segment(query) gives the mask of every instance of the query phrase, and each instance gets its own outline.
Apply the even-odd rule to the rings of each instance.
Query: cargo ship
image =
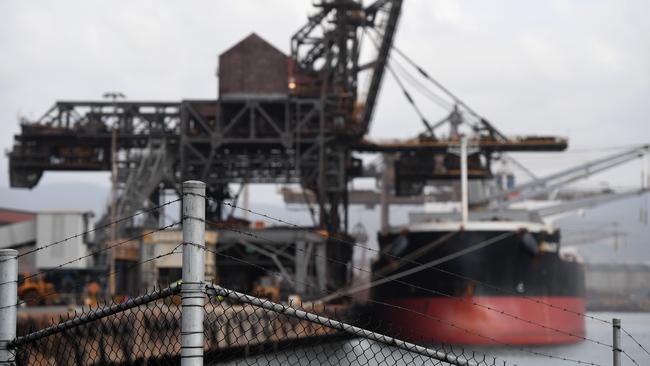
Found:
[[[373,263],[373,281],[395,277],[400,277],[400,273],[414,272],[395,281],[387,281],[372,288],[371,297],[375,300],[390,304],[396,307],[376,306],[375,314],[390,326],[406,329],[405,336],[420,342],[481,345],[540,345],[573,343],[581,341],[585,334],[584,318],[576,314],[585,312],[584,266],[576,256],[560,253],[560,232],[523,209],[497,212],[471,212],[463,221],[458,213],[412,213],[408,225],[392,228],[378,236],[381,256]],[[440,263],[433,268],[416,269],[425,263]]]

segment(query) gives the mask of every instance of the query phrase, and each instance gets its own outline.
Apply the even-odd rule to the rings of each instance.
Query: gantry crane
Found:
[[[180,102],[82,101],[58,101],[43,117],[35,121],[21,120],[21,133],[16,136],[13,150],[9,153],[11,186],[31,188],[37,184],[44,171],[109,170],[111,166],[111,131],[116,130],[120,170],[120,181],[124,186],[136,174],[144,176],[154,174],[151,168],[166,171],[137,192],[141,195],[153,195],[160,183],[174,189],[184,179],[199,179],[207,182],[210,194],[219,199],[225,197],[228,183],[269,183],[290,182],[299,183],[318,193],[322,226],[335,231],[345,228],[340,212],[344,211],[345,184],[352,176],[356,162],[351,156],[351,143],[360,139],[369,127],[388,55],[400,15],[401,0],[380,0],[366,6],[352,0],[327,0],[317,4],[317,13],[291,37],[291,54],[288,58],[289,79],[286,83],[285,95],[271,98],[262,94],[212,100],[184,100]],[[361,66],[362,34],[369,27],[382,34],[381,50]],[[359,92],[356,81],[361,73],[370,74],[370,88]],[[166,155],[166,159],[154,159],[152,155]],[[162,165],[150,165],[152,159]],[[213,207],[217,216],[219,207]]]
[[[423,118],[427,132],[416,139],[394,143],[371,142],[367,137],[386,70],[395,75],[388,63],[402,8],[402,0],[377,0],[369,2],[350,0],[323,0],[315,4],[317,10],[291,38],[289,55],[283,55],[254,34],[220,56],[220,99],[169,101],[59,101],[37,121],[20,120],[21,132],[15,136],[13,150],[8,154],[11,187],[33,188],[46,171],[109,171],[116,163],[119,192],[116,217],[128,217],[141,207],[157,203],[160,189],[179,190],[181,181],[196,179],[206,182],[208,194],[217,201],[232,197],[228,187],[232,183],[296,183],[316,198],[319,214],[317,226],[333,235],[345,234],[348,230],[348,182],[363,174],[362,161],[353,155],[357,152],[378,152],[394,155],[395,180],[399,196],[415,195],[431,179],[458,177],[458,159],[448,154],[448,148],[459,143],[455,133],[445,139],[433,133],[441,124],[431,125]],[[471,142],[481,150],[470,157],[470,172],[476,179],[490,176],[490,161],[494,153],[519,150],[558,151],[567,148],[566,140],[546,137],[515,139],[505,137],[481,117],[473,128],[478,134]],[[229,78],[252,74],[268,84],[235,92],[227,86]],[[464,111],[477,114],[444,88],[456,106],[446,121],[456,129]],[[328,255],[340,261],[351,259],[352,247],[329,243]],[[207,206],[207,217],[217,222],[225,219],[221,204]],[[332,270],[329,280],[335,288],[345,281],[345,272]],[[273,71],[266,65],[248,65],[248,60],[275,60]],[[233,57],[233,52],[267,52],[261,57]],[[367,89],[361,90],[358,83],[362,76],[369,81]],[[104,215],[99,224],[109,222],[109,215]],[[420,74],[432,81],[431,77],[418,67]],[[118,231],[128,230],[128,224],[121,224]]]
[[[291,54],[278,56],[287,76],[279,93],[257,93],[220,95],[220,99],[140,102],[119,100],[105,101],[59,101],[39,119],[34,121],[21,120],[21,133],[15,136],[13,150],[8,154],[11,187],[33,188],[45,171],[110,171],[112,166],[111,135],[116,132],[119,197],[117,217],[131,216],[138,209],[157,201],[160,188],[179,189],[179,183],[190,178],[206,182],[208,195],[218,200],[229,197],[228,184],[233,183],[298,183],[306,189],[313,191],[318,199],[320,228],[336,234],[347,231],[347,184],[359,169],[360,161],[352,156],[352,146],[364,136],[370,125],[387,58],[392,45],[403,0],[377,0],[368,5],[352,0],[324,0],[316,4],[316,13],[291,37]],[[381,38],[379,51],[364,52],[362,38],[371,27]],[[224,219],[221,204],[210,204],[206,216],[215,221]],[[351,248],[339,248],[330,254],[345,262],[351,255]],[[368,90],[359,90],[357,81],[361,74],[367,74],[371,84]],[[266,50],[265,42],[249,37],[246,44]],[[109,222],[109,215],[104,215],[102,222]],[[128,225],[121,225],[120,231],[126,230]],[[258,69],[257,73],[272,72]]]

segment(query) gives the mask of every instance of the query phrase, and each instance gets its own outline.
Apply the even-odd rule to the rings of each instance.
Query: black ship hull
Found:
[[[379,280],[432,261],[451,256],[465,249],[470,252],[435,266],[440,270],[428,268],[372,288],[371,296],[376,301],[391,304],[375,306],[377,315],[391,327],[399,327],[408,331],[407,337],[420,341],[465,344],[558,344],[579,342],[585,334],[584,318],[576,313],[585,313],[583,264],[559,255],[559,234],[541,230],[536,225],[534,230],[516,229],[514,224],[502,229],[497,222],[489,222],[474,228],[457,231],[434,226],[433,230],[422,227],[418,230],[382,235],[379,239],[383,254],[373,266],[373,280]]]

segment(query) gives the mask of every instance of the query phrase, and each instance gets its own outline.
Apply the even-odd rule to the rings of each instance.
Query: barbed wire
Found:
[[[180,224],[184,219],[189,218],[198,219],[212,226],[246,235],[272,243],[279,244],[276,241],[256,235],[252,233],[242,231],[232,228],[207,220],[194,217],[184,216],[183,220],[137,236],[64,263],[50,269],[42,271],[36,274],[28,276],[24,279],[35,277],[66,265],[120,245],[133,241]],[[507,346],[516,348],[517,346],[502,342],[488,336],[477,333],[465,328],[460,327],[452,322],[448,322],[430,315],[400,306],[372,299],[368,301],[384,306],[387,306],[417,314],[448,325],[483,338],[489,339],[493,342]],[[257,212],[223,201],[219,201],[206,196],[189,193],[184,194],[201,196],[206,199],[238,209],[246,211],[252,214],[304,230],[305,228],[278,218],[262,213]],[[613,347],[602,342],[591,340],[585,337],[581,337],[564,331],[542,325],[496,309],[471,301],[465,301],[465,302],[507,315],[523,321],[565,334],[573,336],[609,347]],[[184,242],[175,247],[172,251],[157,256],[134,264],[134,265],[111,272],[101,278],[107,278],[120,272],[127,270],[172,254],[177,254],[176,250],[183,244],[187,244],[196,245],[196,244]],[[558,356],[551,355],[519,347],[518,350],[524,352],[554,359],[572,362],[580,364],[599,365],[595,363]],[[278,274],[284,277],[287,277],[281,273],[269,270],[263,267],[232,256],[202,247],[206,251],[238,261],[255,267],[263,270],[269,273]],[[333,239],[337,241],[354,245],[367,250],[381,252],[357,243],[326,235],[314,230],[307,229],[306,231],[311,231],[326,239]],[[455,298],[451,295],[435,290],[422,287],[404,281],[394,280],[396,282],[415,287],[444,296]],[[30,252],[44,249],[48,247],[85,234],[81,233],[61,241],[50,244],[36,249]],[[648,354],[648,350],[629,333],[629,332],[623,331]],[[342,265],[348,266],[348,263],[327,257],[324,258],[328,261]],[[182,200],[180,198],[148,210],[149,211]],[[352,266],[355,269],[373,274],[372,272],[360,267]],[[471,278],[450,272],[442,270],[444,272],[448,272],[459,277],[472,280]],[[631,361],[637,364],[633,358],[623,350],[621,350]],[[56,292],[38,297],[42,299],[56,294]],[[17,304],[0,307],[0,309],[13,306],[17,306],[21,304],[20,300]],[[134,215],[131,217],[123,218],[114,222],[115,223],[131,218],[138,215]],[[405,260],[409,262],[421,265],[422,263],[415,261],[404,259]],[[335,293],[334,291],[320,290],[325,293]],[[556,307],[560,310],[571,312],[561,307]],[[402,257],[390,255],[398,259],[403,259]],[[315,287],[311,284],[305,283],[306,286]],[[611,323],[601,319],[595,318],[606,323]],[[581,315],[586,315],[578,312],[572,312]],[[543,302],[539,302],[532,299],[532,301],[544,304]],[[17,257],[29,254],[31,253],[25,253]],[[342,296],[353,298],[346,294]],[[296,246],[295,250],[302,250]],[[94,231],[103,227],[92,229]],[[428,268],[437,269],[434,266]],[[551,303],[547,305],[554,307]],[[104,227],[111,226],[106,224]],[[314,253],[315,257],[319,255]]]
[[[412,66],[425,78],[433,83],[459,104],[464,106],[469,112],[481,120],[483,118],[477,114],[467,105],[448,90],[436,80],[431,77],[428,73],[403,52],[393,45],[394,50]],[[611,325],[613,323],[607,320],[585,314],[550,304],[542,302],[536,299],[529,298],[529,300],[539,303],[544,303],[544,305],[572,313],[594,320]],[[602,148],[597,151],[603,151],[609,149],[614,149],[618,150],[624,148],[640,147],[644,145],[636,145],[632,144],[602,149]],[[650,356],[650,354],[647,349],[630,334],[627,331],[623,330],[638,346],[642,348],[644,352]],[[476,280],[470,279],[481,284],[500,291],[509,291]],[[463,277],[462,275],[458,275],[438,268],[435,269],[448,274]],[[587,152],[589,151],[580,151],[581,149],[571,151],[574,152]],[[409,76],[408,72],[404,69],[402,70]],[[397,64],[401,69],[403,67],[397,63]],[[385,254],[390,256],[390,253],[383,253]],[[419,83],[416,79],[415,83]],[[588,149],[582,149],[583,150],[590,150]]]
[[[622,353],[631,361],[636,365],[639,366],[639,365],[636,360],[629,355],[625,350],[621,349],[620,348],[621,353]]]
[[[156,206],[148,209],[141,210],[134,214],[126,217],[120,218],[114,221],[108,223],[80,233],[65,238],[33,249],[27,251],[18,255],[16,258],[20,258],[25,256],[48,248],[65,242],[109,227],[124,221],[132,219],[140,215],[146,214],[162,208],[182,200],[182,196],[176,199]],[[0,262],[1,263],[12,259],[1,259]]]
[[[642,345],[634,336],[622,327],[621,326],[621,330],[635,343],[649,356],[650,356],[650,353],[647,348]]]
[[[312,230],[288,221],[246,208],[237,205],[226,201],[221,201],[208,196],[198,195],[204,198],[218,204],[222,204],[260,217],[296,228],[314,233],[326,239],[332,239],[338,242],[348,244],[358,248],[381,254],[416,265],[423,265],[423,263],[376,249],[371,248],[365,245],[355,242],[324,234],[317,230]],[[534,303],[579,316],[606,324],[612,325],[612,321],[581,312],[559,306],[505,289],[495,285],[491,284],[460,274],[434,266],[428,266],[426,268],[469,281],[472,281],[480,285],[505,293],[518,296]],[[622,331],[650,357],[650,351],[644,346],[626,330],[622,327]],[[593,343],[600,344],[611,348],[611,345],[596,340],[584,339]],[[194,193],[183,193],[190,195],[197,195]],[[494,309],[499,312],[501,310]],[[579,338],[582,337],[575,335]]]
[[[402,260],[415,265],[423,265],[423,263],[411,259],[381,251],[356,242],[339,238],[340,237],[326,235],[317,230],[311,230],[302,226],[287,221],[279,218],[273,217],[267,214],[241,207],[226,201],[221,201],[208,196],[200,195],[193,193],[183,193],[189,195],[195,195],[200,196],[215,203],[223,204],[232,208],[241,210],[257,216],[296,228],[314,233],[324,238],[334,240],[338,242],[350,245],[365,250],[388,256],[395,259]],[[569,313],[611,325],[611,321],[597,317],[581,312],[569,309],[565,307],[559,306],[521,294],[511,290],[502,288],[498,286],[447,270],[435,266],[431,266],[426,268],[469,281],[472,281],[480,285],[511,295],[515,295],[532,302]]]
[[[296,364],[305,359],[310,364],[348,365],[443,364],[462,366],[497,366],[497,359],[463,349],[455,350],[445,346],[421,346],[393,335],[381,334],[370,325],[370,319],[363,319],[345,311],[342,318],[338,316],[336,308],[311,303],[311,307],[300,302],[285,304],[235,291],[204,282],[202,293],[206,294],[203,310],[205,315],[204,326],[203,359],[206,364],[225,363],[237,357],[246,357],[240,363],[261,365]],[[72,361],[77,364],[130,364],[135,363],[178,364],[179,354],[182,360],[182,336],[189,334],[182,331],[182,309],[171,297],[180,294],[182,285],[177,284],[163,289],[151,291],[121,303],[106,303],[93,308],[85,309],[79,314],[70,312],[61,316],[59,321],[38,330],[30,329],[8,345],[14,352],[16,364],[66,364]]]
[[[30,316],[19,321],[17,331],[18,337],[8,343],[7,347],[13,356],[12,365],[22,366],[33,365],[136,365],[144,364],[154,365],[179,365],[175,360],[179,352],[181,340],[180,327],[181,309],[174,301],[180,290],[180,285],[172,285],[165,288],[155,289],[148,289],[141,295],[119,301],[112,299],[101,301],[91,307],[82,307],[79,311],[70,309],[58,315],[58,320],[52,319],[51,323],[39,315]]]
[[[448,322],[436,317],[410,309],[396,305],[387,303],[373,299],[368,299],[369,302],[392,307],[434,320],[440,323],[444,323],[467,333],[481,337],[502,345],[515,348],[523,352],[576,363],[581,364],[598,365],[598,364],[562,357],[555,356],[523,348],[497,340],[497,339],[470,330],[457,325],[452,322]],[[270,273],[279,274],[283,277],[287,276],[278,272],[271,271],[263,267],[239,258],[205,248],[206,251],[237,261],[256,267]],[[242,232],[235,229],[226,228],[221,225],[207,220],[203,220],[209,225],[239,233],[243,235],[248,235],[257,239],[265,240],[277,244],[276,242],[270,239],[261,237],[251,233]],[[349,264],[325,257],[325,259],[337,262],[346,266]],[[318,291],[328,294],[336,293],[334,291],[322,290]],[[287,278],[288,280],[296,282],[296,279]],[[303,284],[313,287],[311,284],[300,282]],[[199,245],[195,243],[185,243],[183,244]],[[345,297],[352,298],[350,295],[344,294]],[[190,218],[202,220],[195,217]],[[296,247],[295,250],[302,250]]]
[[[510,347],[521,352],[543,357],[580,364],[595,366],[603,366],[593,362],[584,361],[560,356],[552,355],[528,349],[512,344],[502,342],[494,338],[471,330],[460,326],[456,324],[431,315],[427,314],[408,308],[373,299],[366,300],[371,303],[407,312],[430,319],[437,322],[460,330],[466,333],[483,338],[500,345]],[[330,294],[335,293],[332,291],[319,289],[314,285],[306,282],[298,281],[289,278],[280,272],[270,270],[264,267],[237,257],[232,256],[227,254],[206,248],[203,248],[208,252],[257,268],[269,274],[283,277],[313,288],[324,294]],[[183,243],[190,245],[203,246],[193,243]],[[343,295],[351,299],[354,298],[349,295]]]
[[[115,270],[108,273],[104,275],[98,277],[98,279],[106,279],[113,276],[117,274],[137,267],[143,264],[150,262],[155,261],[161,258],[180,253],[175,251],[180,247],[180,244],[169,252],[161,254],[151,258],[137,262],[119,270]],[[35,299],[40,300],[57,294],[56,291],[41,296]],[[85,283],[80,283],[73,288],[78,289],[83,286],[88,285]],[[19,306],[23,304],[27,303],[27,301],[20,301],[15,305]],[[0,307],[1,310],[4,307]]]
[[[81,315],[77,314],[77,311],[69,312],[64,315],[60,313],[58,325],[55,321],[49,326],[37,331],[22,335],[10,342],[10,347],[14,348],[23,344],[35,341],[69,329],[96,321],[104,317],[116,314],[137,306],[145,304],[150,301],[153,296],[156,299],[163,296],[169,296],[180,292],[180,285],[176,284],[160,289],[153,289],[147,294],[122,302],[109,301],[103,304],[98,303],[96,307],[81,308]],[[172,252],[163,254],[148,260],[155,260],[175,253]]]
[[[126,266],[120,269],[109,272],[103,275],[98,276],[97,279],[100,280],[106,279],[119,273],[124,272],[137,267],[145,263],[151,262],[164,257],[175,254],[179,254],[176,250],[182,245],[179,244],[169,252],[144,260],[140,261],[128,266]],[[1,309],[9,308],[15,306],[17,307],[30,302],[43,300],[52,296],[58,295],[58,291],[52,291],[52,292],[39,296],[29,300],[20,300],[15,304],[7,305],[0,308]],[[167,226],[163,229],[158,229],[139,236],[144,237],[153,233],[161,231],[166,230]],[[78,283],[71,288],[78,289],[87,285],[87,283]],[[170,226],[177,225],[182,222],[178,222]],[[137,239],[131,239],[128,241],[136,240]],[[7,283],[12,283],[10,282],[4,282]]]
[[[91,257],[96,254],[103,252],[136,240],[141,239],[147,236],[157,232],[162,231],[177,225],[181,224],[181,220],[177,222],[173,223],[148,232],[141,234],[105,247],[99,249],[91,252],[87,254],[68,261],[58,265],[35,273],[24,277],[21,281],[16,281],[15,282],[19,283],[23,283],[29,279],[51,272],[78,261]],[[0,285],[5,285],[3,284],[14,282],[14,281],[9,281],[0,283]]]
[[[399,336],[388,335],[379,333],[370,329],[368,325],[352,324],[336,319],[336,308],[334,308],[334,318],[328,315],[323,316],[321,312],[326,312],[325,306],[321,311],[316,312],[313,303],[311,312],[303,307],[302,303],[290,303],[286,305],[262,298],[249,295],[231,290],[213,284],[205,286],[205,293],[211,299],[220,296],[227,298],[241,304],[245,304],[255,308],[273,312],[278,316],[285,316],[300,320],[305,320],[311,323],[349,334],[362,339],[369,340],[391,347],[395,347],[404,351],[417,354],[428,359],[434,359],[451,365],[468,366],[486,365],[489,358],[495,364],[496,358],[484,356],[477,358],[475,351],[469,358],[464,349],[460,355],[445,350],[441,351],[437,349],[418,345],[398,338]],[[387,359],[376,359],[380,365]],[[217,296],[212,296],[209,292],[213,292]]]
[[[449,294],[444,292],[414,284],[410,282],[397,279],[392,279],[391,276],[377,275],[388,282],[395,282],[406,286],[410,286],[430,293],[443,296],[451,299],[460,302],[483,308],[490,311],[536,326],[579,339],[610,348],[614,346],[600,341],[552,327],[527,319],[518,316],[496,308]],[[257,239],[261,239],[273,244],[280,244],[279,242],[247,232],[231,228],[212,222],[209,219],[204,221],[213,226],[218,226],[226,230],[253,237]],[[349,264],[346,262],[337,260],[333,258],[312,253],[315,257],[321,257],[330,262],[347,267],[349,265],[350,267],[372,275],[372,271]],[[335,290],[332,294],[341,296],[345,291],[341,293]],[[483,241],[472,245],[472,247],[480,247]],[[305,250],[293,245],[296,250],[306,252]]]
[[[277,275],[307,286],[311,287],[324,294],[330,294],[334,291],[320,289],[311,283],[299,281],[289,278],[280,272],[270,270],[260,265],[247,261],[246,260],[207,248],[199,244],[195,243],[184,242],[183,244],[195,246],[205,250],[206,251],[222,257],[226,258],[254,267],[272,275]],[[369,299],[370,302],[380,305],[386,306],[405,311],[414,313],[414,314],[427,317],[438,322],[445,322],[440,319],[411,309],[392,304],[386,303],[381,301]],[[458,326],[452,323],[447,324],[451,326],[472,334],[470,330]],[[475,335],[491,340],[499,344],[499,341],[489,337],[476,333]],[[350,295],[344,295],[347,297],[352,298]]]

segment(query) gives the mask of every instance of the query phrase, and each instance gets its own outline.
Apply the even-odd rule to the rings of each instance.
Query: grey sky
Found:
[[[570,137],[571,146],[577,148],[626,145],[650,141],[648,118],[650,114],[650,25],[645,18],[650,12],[650,1],[595,0],[507,1],[406,0],[396,42],[398,46],[507,134],[556,134]],[[304,23],[311,5],[309,0],[260,0],[169,2],[155,1],[4,1],[0,4],[0,145],[5,151],[11,147],[13,134],[18,132],[17,113],[35,119],[59,99],[97,99],[107,90],[123,91],[131,100],[155,99],[216,98],[216,55],[254,31],[287,53],[291,34]],[[384,85],[371,134],[376,137],[409,137],[421,131],[422,127],[389,76]],[[564,155],[524,156],[520,159],[539,172],[544,173],[595,155],[578,151]],[[73,180],[108,185],[107,174],[46,173],[40,184]],[[611,180],[613,185],[638,185],[638,164],[629,167],[591,181]],[[420,101],[430,120],[444,116],[442,111]],[[0,186],[8,186],[6,157],[0,160]]]

